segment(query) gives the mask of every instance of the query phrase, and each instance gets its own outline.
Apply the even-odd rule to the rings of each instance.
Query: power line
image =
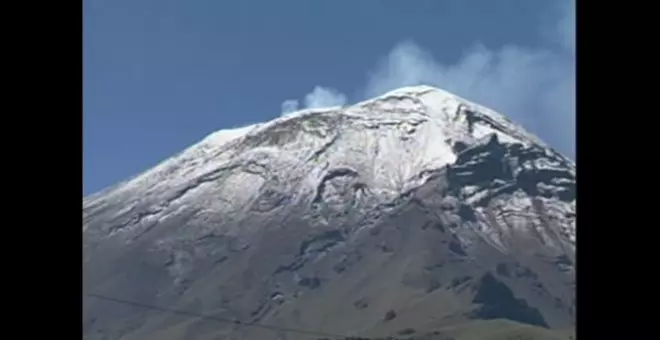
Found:
[[[299,329],[274,326],[270,325],[261,324],[254,322],[245,322],[223,318],[205,315],[193,312],[186,311],[146,304],[97,294],[91,293],[84,294],[84,295],[98,299],[131,306],[148,309],[157,310],[163,312],[197,318],[214,322],[234,324],[243,327],[252,327],[266,329],[274,331],[286,332],[325,337],[345,338],[347,336],[343,335],[322,332]]]

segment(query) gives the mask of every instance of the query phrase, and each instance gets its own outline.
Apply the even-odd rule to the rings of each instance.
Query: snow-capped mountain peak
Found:
[[[537,325],[570,326],[574,306],[573,267],[575,252],[575,164],[499,113],[428,85],[401,88],[351,106],[301,110],[258,124],[218,131],[146,172],[83,200],[84,265],[88,270],[86,285],[155,300],[184,303],[188,296],[199,296],[213,311],[222,310],[242,320],[272,320],[302,328],[299,309],[323,311],[309,314],[310,326],[319,327],[330,321],[336,330],[356,330],[366,322],[375,329],[390,329],[380,323],[388,307],[426,315],[431,308],[445,318],[496,316]],[[501,284],[532,302],[530,307],[512,294],[503,307],[488,299],[489,284]],[[136,280],[111,284],[105,280],[115,274],[116,268],[130,268]],[[461,289],[469,284],[478,293],[472,298]],[[434,304],[426,306],[412,296],[423,296]],[[317,307],[333,302],[344,303],[327,310]],[[368,308],[362,300],[369,298],[379,302]],[[88,307],[103,315],[105,306]],[[540,286],[536,281],[540,276],[548,286]],[[370,317],[350,317],[359,311]]]
[[[541,141],[498,113],[442,90],[427,86],[415,86],[394,90],[379,97],[342,108],[307,109],[260,124],[216,132],[181,153],[139,176],[117,187],[102,199],[123,199],[128,196],[134,197],[131,205],[144,207],[168,201],[168,196],[176,196],[180,204],[193,205],[216,198],[213,208],[227,214],[242,212],[255,204],[272,204],[274,209],[283,207],[274,202],[264,203],[266,192],[277,193],[292,202],[311,199],[344,200],[348,197],[334,197],[318,198],[328,192],[319,193],[327,180],[339,173],[348,174],[354,184],[363,188],[360,200],[392,201],[402,193],[423,185],[435,172],[456,163],[462,153],[471,148],[490,143],[525,149],[537,149],[549,165],[561,163],[571,169],[575,167],[568,160],[553,152]],[[225,177],[222,187],[203,179]],[[91,196],[84,204],[93,205],[94,200]],[[179,208],[172,204],[167,209],[174,211]],[[197,190],[185,190],[192,186]],[[183,190],[185,194],[176,193]]]

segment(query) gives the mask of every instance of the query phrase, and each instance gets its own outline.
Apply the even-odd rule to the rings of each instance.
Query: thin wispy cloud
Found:
[[[441,88],[498,111],[526,128],[569,157],[574,157],[575,135],[575,21],[574,0],[557,1],[558,10],[552,25],[538,28],[547,41],[544,49],[532,49],[511,44],[497,49],[489,49],[477,43],[463,53],[463,57],[453,64],[444,64],[438,61],[426,50],[412,41],[405,41],[398,44],[376,66],[368,75],[359,100],[373,97],[403,86],[425,84]],[[347,97],[335,90],[317,86],[305,99],[304,107],[314,107],[344,105]]]
[[[298,101],[296,100],[291,99],[289,100],[285,100],[282,104],[281,106],[282,114],[285,114],[293,112],[298,110],[300,105]]]

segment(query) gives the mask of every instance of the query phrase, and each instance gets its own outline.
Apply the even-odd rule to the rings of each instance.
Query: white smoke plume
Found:
[[[344,94],[334,89],[318,86],[316,86],[313,90],[305,96],[304,103],[304,108],[318,108],[340,106],[344,106],[347,102],[347,96]],[[282,113],[285,114],[298,110],[300,105],[297,100],[290,99],[282,102]]]
[[[285,114],[293,112],[298,110],[299,108],[299,102],[296,100],[290,99],[284,101],[281,106],[282,114]]]
[[[490,50],[479,44],[475,44],[454,64],[446,65],[439,62],[430,54],[412,41],[401,42],[394,47],[369,76],[359,100],[370,98],[403,86],[424,84],[438,87],[498,111],[526,128],[567,156],[574,158],[575,136],[575,21],[574,0],[559,1],[562,10],[553,27],[540,27],[549,47],[535,50],[513,45],[505,46],[497,50]],[[305,99],[305,107],[333,106],[346,104],[346,96],[336,91],[317,87]]]

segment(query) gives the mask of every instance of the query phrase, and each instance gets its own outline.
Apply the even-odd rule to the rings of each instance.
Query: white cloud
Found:
[[[512,45],[496,50],[490,50],[478,44],[464,53],[463,57],[456,63],[447,65],[437,61],[421,47],[410,41],[398,44],[370,75],[364,91],[364,97],[372,97],[402,86],[424,84],[436,86],[491,108],[506,115],[570,157],[574,156],[575,136],[575,14],[573,1],[561,2],[561,14],[553,26],[547,29],[541,28],[554,46],[546,49],[534,50]]]
[[[286,100],[282,103],[281,108],[282,114],[285,114],[293,112],[299,109],[299,103],[297,100],[289,99],[291,100]]]
[[[396,45],[368,76],[367,82],[360,99],[370,98],[402,86],[423,84],[436,86],[498,111],[520,124],[568,156],[573,158],[575,142],[575,21],[574,0],[566,0],[559,3],[561,12],[551,27],[539,27],[551,47],[535,50],[513,45],[505,46],[496,50],[490,50],[477,43],[465,52],[462,58],[453,64],[441,64],[427,51],[410,40]],[[342,105],[346,104],[346,96],[334,90],[317,87],[305,99],[305,107],[312,107]]]
[[[344,94],[334,89],[320,86],[315,86],[313,90],[304,97],[304,107],[300,108],[300,109],[309,108],[319,108],[339,106],[344,106],[347,102],[347,96]],[[298,100],[287,100],[282,103],[282,114],[286,114],[295,111],[299,109],[299,104]]]
[[[341,106],[345,105],[347,101],[347,96],[334,89],[316,86],[313,91],[305,96],[305,108],[319,108],[326,107]]]

